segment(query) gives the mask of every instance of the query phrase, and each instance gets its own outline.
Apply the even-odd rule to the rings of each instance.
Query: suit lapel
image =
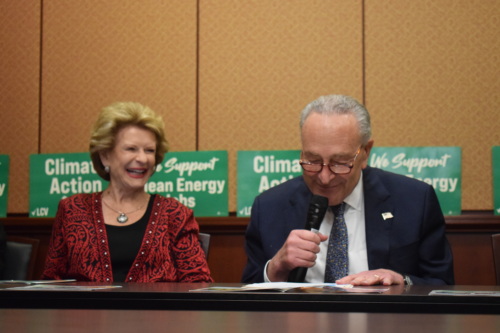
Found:
[[[365,214],[366,238],[367,247],[368,265],[370,270],[382,267],[388,267],[389,260],[390,234],[394,217],[390,217],[394,212],[392,203],[389,192],[380,180],[377,174],[369,167],[363,171],[363,184],[364,192]]]
[[[308,207],[312,194],[303,180],[302,176],[296,187],[290,197],[289,201],[290,209],[285,209],[286,223],[288,234],[291,230],[298,229],[303,229],[306,223]]]

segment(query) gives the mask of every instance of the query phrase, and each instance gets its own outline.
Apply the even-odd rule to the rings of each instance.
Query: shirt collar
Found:
[[[359,211],[362,211],[363,207],[362,208],[363,202],[363,174],[361,171],[361,174],[357,184],[351,193],[344,200],[345,203],[351,208],[353,208]]]

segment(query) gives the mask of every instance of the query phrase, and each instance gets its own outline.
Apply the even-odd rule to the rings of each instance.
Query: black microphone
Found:
[[[328,198],[321,196],[317,195],[313,195],[310,201],[307,217],[306,223],[304,229],[313,231],[318,232],[319,228],[328,208]],[[304,282],[305,277],[307,272],[307,267],[296,267],[289,275],[288,282]]]

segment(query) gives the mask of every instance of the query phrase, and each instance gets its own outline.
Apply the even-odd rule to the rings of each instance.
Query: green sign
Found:
[[[421,180],[433,186],[436,192],[444,215],[459,215],[461,212],[461,151],[460,147],[374,147],[371,151],[368,164],[373,167],[381,168],[381,169]]]
[[[54,217],[57,211],[58,203],[62,199],[78,193],[89,193],[101,191],[107,187],[107,182],[98,176],[93,168],[89,153],[68,153],[64,154],[35,154],[30,156],[30,204],[29,217]]]
[[[7,207],[8,189],[9,167],[9,155],[0,155],[0,217],[6,217],[7,213]]]
[[[227,152],[223,151],[206,152],[174,152],[166,154],[164,160],[157,168],[155,173],[145,186],[145,192],[161,194],[166,197],[174,197],[188,207],[194,210],[195,216],[228,216],[228,187],[227,183],[228,173]],[[30,217],[55,217],[59,201],[74,194],[98,192],[107,188],[108,182],[100,178],[93,168],[89,153],[70,153],[66,154],[43,154],[30,156]]]
[[[457,147],[374,147],[371,152],[368,165],[421,180],[431,185],[435,188],[444,215],[457,215],[461,213],[461,149]],[[302,170],[299,164],[300,150],[293,150],[289,151],[239,151],[237,166],[237,216],[249,216],[254,198],[264,191],[270,188],[302,174]],[[500,165],[500,151],[498,159]],[[500,175],[498,175],[499,181],[500,185]]]
[[[188,207],[194,210],[195,216],[228,216],[228,160],[227,151],[197,151],[195,152],[176,152],[168,153],[161,164],[157,167],[157,171],[146,185],[146,191],[150,193],[157,193],[167,197],[172,196]]]
[[[239,151],[237,155],[237,216],[250,216],[251,207],[256,196],[270,188],[302,174],[302,170],[299,163],[300,155],[300,150],[289,150],[287,151]]]
[[[493,184],[494,204],[494,215],[500,215],[500,146],[496,146],[492,148],[492,157],[493,179]]]

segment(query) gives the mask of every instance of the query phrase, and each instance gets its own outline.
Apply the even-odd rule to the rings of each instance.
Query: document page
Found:
[[[231,287],[217,286],[192,290],[190,291],[217,291],[222,292],[226,291],[247,292],[267,291],[288,292],[320,293],[381,293],[389,290],[389,288],[371,287],[359,287],[348,284],[343,285],[334,283],[301,283],[279,282],[266,282],[264,283],[260,283],[248,284],[241,287]]]

